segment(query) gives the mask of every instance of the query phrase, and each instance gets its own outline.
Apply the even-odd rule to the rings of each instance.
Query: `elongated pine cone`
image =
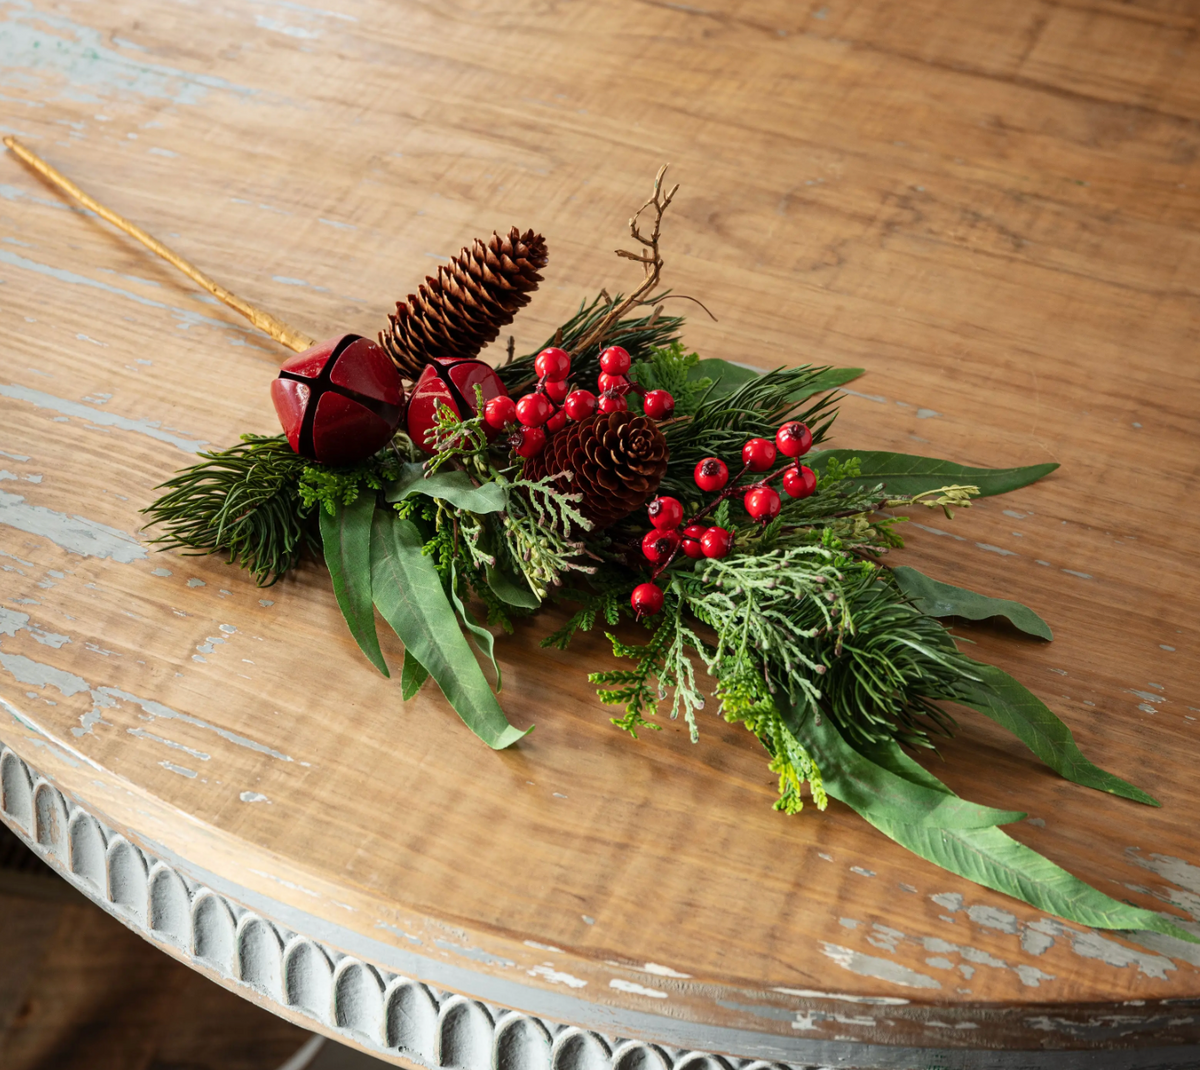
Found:
[[[542,278],[539,272],[548,263],[545,239],[531,230],[521,233],[515,225],[504,238],[495,233],[490,240],[478,239],[469,247],[465,247],[448,264],[439,267],[436,277],[427,277],[417,294],[397,304],[396,313],[389,316],[389,328],[379,334],[380,341],[402,374],[415,381],[432,358],[473,358],[512,321],[517,311],[527,304]]]
[[[582,492],[583,498],[576,508],[600,530],[643,507],[654,495],[668,467],[669,452],[665,438],[652,419],[625,410],[606,414],[596,414],[577,423],[569,423],[552,436],[541,453],[526,462],[526,478],[537,479],[559,472],[569,471],[574,474],[574,481],[560,480],[557,489],[563,492]]]

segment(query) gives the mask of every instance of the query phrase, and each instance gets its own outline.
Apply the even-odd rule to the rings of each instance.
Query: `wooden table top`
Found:
[[[611,256],[660,161],[683,186],[665,226],[666,284],[703,299],[720,321],[691,320],[685,339],[702,354],[765,366],[809,362],[866,368],[843,405],[832,444],[918,453],[985,465],[1061,462],[1048,480],[946,519],[917,518],[902,558],[944,579],[1029,603],[1053,624],[1053,645],[982,625],[959,631],[1051,704],[1093,759],[1163,800],[1154,810],[1067,784],[980,717],[965,717],[936,772],[972,800],[1031,813],[1012,834],[1110,894],[1200,921],[1198,584],[1195,563],[1200,313],[1200,42],[1195,4],[1159,2],[789,2],[429,3],[358,0],[91,4],[37,0],[0,7],[0,126],[234,289],[314,335],[377,331],[392,304],[470,238],[515,224],[542,230],[550,246],[546,282],[513,326],[519,352],[533,348],[589,294],[630,285],[629,268]],[[1154,1047],[1200,1042],[1200,951],[1165,937],[1086,932],[919,861],[837,803],[790,818],[772,812],[773,779],[753,738],[709,715],[696,746],[679,723],[634,743],[611,727],[584,674],[608,658],[602,636],[562,653],[537,650],[551,613],[498,644],[510,717],[537,732],[500,754],[474,740],[431,687],[409,703],[361,660],[316,564],[265,591],[219,559],[156,553],[139,540],[139,510],[193,453],[276,427],[267,387],[285,353],[133,243],[65,202],[6,154],[0,161],[0,740],[6,747],[4,817],[170,951],[296,1020],[378,1052],[430,1000],[441,1048],[389,1058],[471,1064],[469,1023],[504,1006],[527,1012],[514,1045],[567,1044],[552,1022],[665,1046],[792,1061],[904,1062],[912,1049]]]

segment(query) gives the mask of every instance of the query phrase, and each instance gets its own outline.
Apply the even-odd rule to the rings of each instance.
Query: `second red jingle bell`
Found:
[[[435,358],[426,364],[410,395],[407,416],[407,431],[413,442],[426,453],[433,453],[432,443],[427,437],[436,423],[436,412],[444,404],[462,419],[476,415],[476,385],[481,389],[483,406],[494,397],[507,396],[507,391],[495,370],[483,361],[473,359]],[[484,422],[484,429],[490,440],[501,431]]]
[[[290,445],[297,453],[326,465],[347,465],[366,459],[385,446],[395,432],[404,415],[404,394],[398,371],[382,347],[360,335],[346,334],[320,343],[286,360],[271,387],[272,400]]]

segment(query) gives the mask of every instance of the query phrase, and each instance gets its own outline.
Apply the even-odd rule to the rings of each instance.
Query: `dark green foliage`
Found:
[[[180,471],[158,488],[167,491],[143,512],[148,515],[150,525],[160,524],[164,531],[151,541],[164,549],[183,549],[194,554],[228,554],[228,561],[248,569],[260,586],[271,585],[295,565],[306,550],[319,551],[321,545],[310,519],[313,505],[302,500],[300,482],[308,462],[293,451],[284,436],[244,435],[240,444],[226,450],[201,453],[201,463]]]
[[[911,567],[898,565],[891,570],[890,578],[920,611],[934,617],[956,617],[969,620],[985,620],[1003,616],[1015,627],[1031,635],[1050,641],[1054,636],[1045,621],[1032,610],[1020,603],[1011,600],[994,598],[936,580]]]

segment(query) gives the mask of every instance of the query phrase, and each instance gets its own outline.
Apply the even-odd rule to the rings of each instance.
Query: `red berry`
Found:
[[[561,405],[570,392],[571,388],[567,380],[548,380],[542,384],[542,390],[550,400],[556,404]]]
[[[806,498],[815,492],[817,480],[815,472],[809,467],[802,465],[798,465],[787,468],[782,477],[783,488],[790,497],[800,499]]]
[[[781,501],[778,493],[772,487],[759,485],[749,489],[744,498],[744,505],[748,513],[755,519],[762,521],[770,520],[779,514],[781,507]]]
[[[492,428],[501,429],[516,420],[516,404],[511,397],[506,395],[493,398],[485,404],[485,420]]]
[[[602,392],[611,392],[623,395],[628,393],[630,389],[629,380],[622,375],[602,373],[598,377],[598,389]]]
[[[708,528],[698,523],[687,527],[683,530],[682,549],[687,556],[692,559],[698,559],[703,556],[701,540]]]
[[[628,409],[628,403],[624,397],[613,393],[605,393],[600,396],[598,408],[600,412],[607,415],[614,412],[625,411]]]
[[[756,438],[748,441],[743,447],[742,456],[744,464],[748,465],[751,471],[759,472],[768,470],[776,459],[776,445],[769,440],[761,438]]]
[[[516,431],[510,440],[516,453],[521,457],[528,458],[539,454],[544,448],[546,441],[545,431],[540,427],[523,427]]]
[[[664,419],[670,416],[676,404],[673,397],[667,390],[657,389],[646,393],[643,398],[644,414],[656,420]]]
[[[596,396],[588,390],[576,389],[567,396],[564,407],[564,411],[571,420],[580,421],[592,415],[596,410],[598,402]]]
[[[711,457],[704,459],[697,464],[694,473],[694,479],[698,487],[703,491],[710,492],[718,491],[724,488],[728,481],[729,473],[727,465],[718,458]]]
[[[709,527],[701,539],[701,546],[703,555],[708,558],[722,558],[728,554],[733,545],[733,532],[720,527]]]
[[[654,529],[646,533],[641,544],[643,553],[647,559],[656,564],[666,562],[676,550],[680,543],[680,535],[677,529],[665,530]]]
[[[567,414],[560,408],[548,419],[544,425],[547,432],[551,434],[555,433],[560,430],[567,422]]]
[[[570,355],[563,349],[556,347],[550,347],[540,352],[535,360],[535,371],[540,379],[554,381],[565,380],[570,373],[571,363]]]
[[[789,457],[798,457],[807,453],[811,447],[813,442],[811,431],[804,423],[797,421],[789,421],[781,426],[775,435],[775,442],[780,452]]]
[[[662,590],[652,582],[645,582],[634,588],[631,597],[631,604],[639,618],[644,615],[655,615],[662,609],[664,598]]]
[[[537,427],[545,423],[552,413],[553,409],[549,399],[542,393],[531,393],[522,397],[516,404],[516,412],[518,420],[527,427]]]
[[[619,346],[611,346],[602,351],[599,359],[602,370],[607,373],[615,375],[623,375],[628,372],[631,366],[631,357],[625,349]]]
[[[663,496],[654,499],[649,503],[648,510],[649,518],[654,527],[660,530],[676,529],[683,519],[683,511],[681,503],[673,497]]]

